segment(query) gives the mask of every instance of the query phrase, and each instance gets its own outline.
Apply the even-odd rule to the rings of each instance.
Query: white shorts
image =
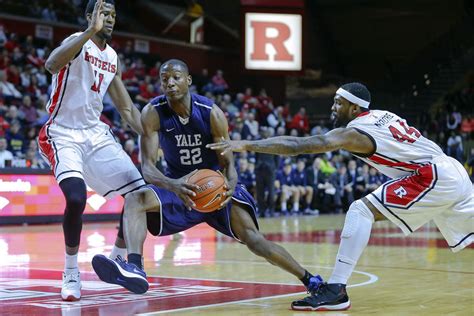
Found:
[[[72,129],[54,124],[42,126],[39,136],[39,149],[45,160],[49,163],[58,183],[67,178],[74,177],[82,178],[86,184],[99,194],[107,198],[125,194],[145,185],[144,181],[140,173],[122,147],[115,139],[111,131],[107,125],[101,124],[88,129]]]
[[[431,220],[433,220],[453,251],[457,252],[470,244],[474,241],[474,188],[465,169],[457,160],[447,156],[443,156],[432,164],[419,168],[415,174],[386,182],[373,192],[367,195],[367,199],[386,217],[401,228],[406,236]]]

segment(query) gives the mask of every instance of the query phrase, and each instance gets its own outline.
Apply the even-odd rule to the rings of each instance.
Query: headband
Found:
[[[356,104],[361,107],[366,108],[368,109],[369,107],[370,102],[369,102],[358,97],[349,92],[348,91],[341,88],[339,88],[335,93],[340,95],[349,101]]]

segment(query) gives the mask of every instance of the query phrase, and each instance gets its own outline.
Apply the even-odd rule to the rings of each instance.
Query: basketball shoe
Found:
[[[290,307],[294,310],[311,311],[329,311],[346,310],[350,308],[351,304],[346,291],[346,284],[332,284],[322,283],[311,295],[301,300],[293,301]]]
[[[80,273],[76,270],[72,272],[63,272],[63,276],[61,294],[62,300],[67,301],[76,301],[80,300],[81,296],[81,286]]]
[[[136,294],[143,294],[148,290],[149,286],[148,282],[146,278],[146,273],[135,265],[127,262],[120,256],[113,260],[103,255],[99,254],[94,256],[92,260],[92,266],[99,278],[104,282],[119,285]]]

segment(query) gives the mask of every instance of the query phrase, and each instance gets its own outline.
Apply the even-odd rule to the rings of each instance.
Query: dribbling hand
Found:
[[[231,199],[235,190],[235,188],[231,188],[229,184],[228,183],[227,179],[218,169],[217,171],[224,179],[224,187],[226,190],[224,193],[225,199],[220,205],[219,209],[225,206]]]

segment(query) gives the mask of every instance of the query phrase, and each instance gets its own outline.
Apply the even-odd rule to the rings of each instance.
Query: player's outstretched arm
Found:
[[[300,137],[284,136],[274,137],[256,141],[230,141],[228,140],[217,143],[207,145],[208,148],[221,151],[223,155],[229,151],[250,151],[264,153],[284,155],[296,155],[301,154],[322,153],[342,149],[355,153],[369,155],[375,152],[375,145],[367,135],[363,134],[352,128],[338,128],[328,132],[324,135],[318,135],[307,137]]]
[[[226,184],[227,188],[226,194],[226,198],[221,205],[222,206],[231,200],[236,185],[238,180],[237,170],[236,172],[232,151],[229,151],[224,154],[218,155],[219,162],[224,171],[227,182]],[[225,141],[229,141],[228,127],[228,123],[226,118],[222,110],[216,105],[214,105],[211,114],[211,133],[213,137],[213,142]]]
[[[143,127],[143,134],[140,138],[141,154],[141,165],[144,178],[147,182],[176,193],[183,201],[189,209],[195,206],[191,198],[195,194],[193,190],[197,190],[199,186],[187,183],[187,179],[194,174],[197,170],[179,179],[171,179],[162,174],[156,166],[158,156],[159,142],[158,132],[160,129],[160,122],[158,113],[150,103],[143,110],[141,114],[141,123]]]
[[[105,17],[102,12],[103,0],[98,0],[95,5],[93,10],[89,27],[80,35],[70,38],[61,45],[52,51],[45,64],[45,69],[52,74],[57,73],[73,59],[79,52],[87,41],[95,34],[102,29]]]
[[[122,72],[121,74],[120,59],[118,62],[118,69],[116,74],[109,87],[108,91],[112,100],[120,114],[123,119],[131,126],[134,131],[140,135],[143,135],[143,130],[141,122],[141,115],[139,110],[135,106],[127,91],[123,82],[121,78]]]

